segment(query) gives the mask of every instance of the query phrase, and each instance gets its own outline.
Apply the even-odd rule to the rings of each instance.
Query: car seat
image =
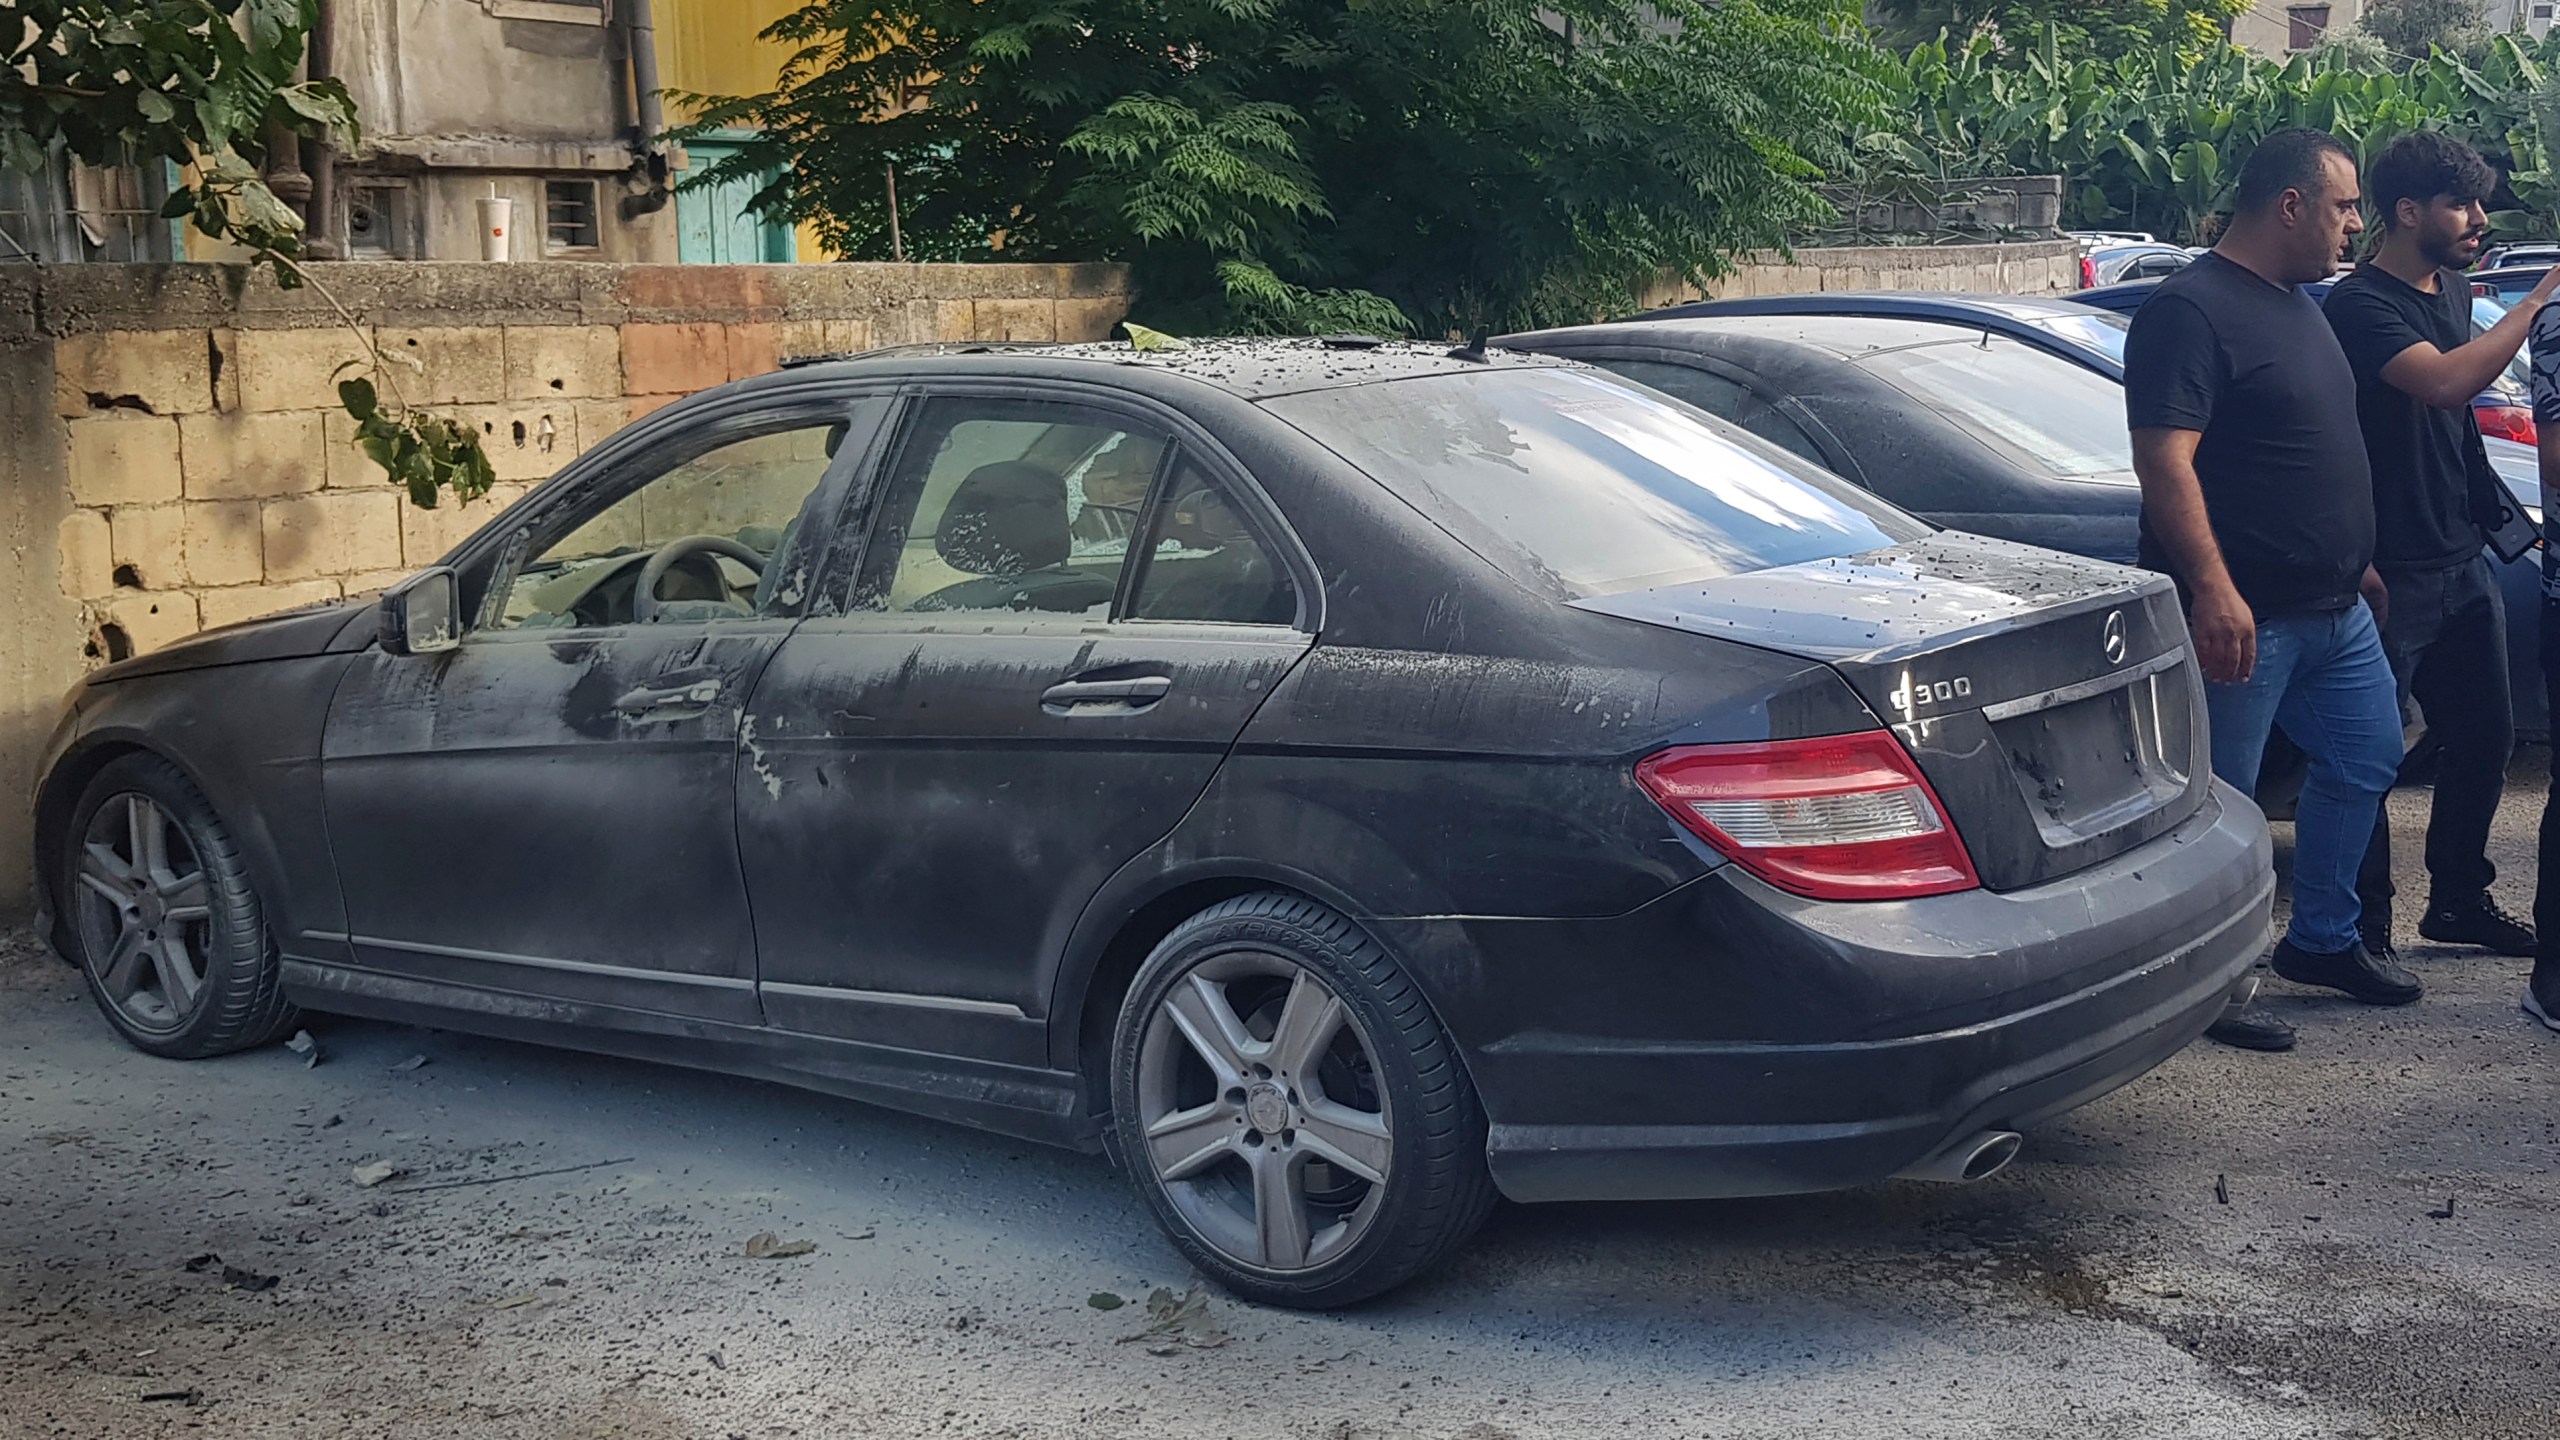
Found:
[[[935,548],[942,561],[973,578],[928,594],[913,604],[916,611],[1005,610],[1076,613],[1110,602],[1115,588],[1113,577],[1065,570],[1073,548],[1063,477],[1050,468],[1021,460],[986,464],[970,472],[953,491],[936,531]]]

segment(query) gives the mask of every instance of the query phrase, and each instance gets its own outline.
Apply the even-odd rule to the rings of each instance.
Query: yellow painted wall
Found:
[[[670,90],[713,95],[755,94],[772,89],[793,47],[760,38],[765,27],[803,7],[805,0],[657,0],[654,13],[661,85]],[[821,261],[836,258],[820,244],[814,226],[798,226],[796,250],[802,260]],[[683,119],[682,108],[670,105],[670,121]]]

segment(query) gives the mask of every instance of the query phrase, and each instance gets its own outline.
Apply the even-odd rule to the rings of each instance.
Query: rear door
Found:
[[[1199,796],[1255,709],[1312,643],[1311,569],[1266,501],[1209,437],[1175,416],[1094,391],[945,386],[914,395],[873,490],[861,563],[842,577],[842,612],[808,618],[777,653],[749,706],[738,837],[757,924],[764,1011],[780,1029],[1043,1065],[1049,972],[1082,905],[1118,867],[1169,832]]]

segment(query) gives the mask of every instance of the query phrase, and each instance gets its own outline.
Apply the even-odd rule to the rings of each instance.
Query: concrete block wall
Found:
[[[407,399],[476,423],[500,478],[488,498],[420,511],[356,447],[334,389],[340,366],[363,352],[349,326],[321,297],[218,266],[0,266],[0,528],[16,564],[0,568],[0,791],[22,800],[62,695],[84,669],[260,614],[381,588],[436,558],[536,483],[637,417],[700,389],[776,367],[783,357],[920,341],[1101,339],[1128,309],[1127,274],[1117,266],[836,265],[715,267],[438,263],[314,266],[315,272],[395,364],[388,378]],[[21,804],[19,821],[0,820],[0,915],[24,909],[31,870]]]
[[[1806,248],[1788,254],[1770,253],[1746,257],[1703,292],[1679,280],[1668,280],[1642,298],[1647,308],[1698,300],[1831,291],[1906,290],[1983,292],[2028,295],[2066,295],[2079,287],[2077,243],[2057,240],[1969,245]]]

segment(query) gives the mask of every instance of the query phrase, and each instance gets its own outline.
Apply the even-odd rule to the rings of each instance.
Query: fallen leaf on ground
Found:
[[[322,1060],[323,1054],[315,1038],[306,1029],[297,1031],[285,1044],[289,1050],[304,1057],[305,1068],[316,1067]]]
[[[753,1259],[773,1259],[797,1257],[815,1252],[817,1248],[814,1242],[803,1240],[781,1242],[773,1232],[759,1232],[746,1242],[744,1256]]]
[[[87,1145],[93,1139],[87,1132],[60,1131],[42,1134],[36,1137],[50,1148],[66,1145]]]
[[[225,1265],[222,1271],[223,1281],[226,1287],[252,1293],[261,1293],[275,1288],[279,1283],[279,1277],[259,1273],[241,1267]]]
[[[1087,1302],[1090,1307],[1102,1311],[1111,1311],[1121,1308],[1127,1303],[1123,1297],[1109,1292],[1097,1292],[1090,1295]]]
[[[388,1161],[377,1161],[353,1167],[352,1178],[359,1187],[369,1188],[377,1186],[406,1173],[400,1166]]]
[[[1123,1337],[1116,1343],[1143,1343],[1150,1354],[1169,1355],[1182,1348],[1206,1349],[1222,1347],[1233,1339],[1210,1311],[1209,1296],[1197,1283],[1179,1297],[1167,1287],[1154,1290],[1147,1300],[1149,1323],[1139,1332]]]
[[[200,1273],[220,1263],[219,1254],[205,1253],[186,1260],[181,1268],[188,1273]]]
[[[526,1291],[510,1295],[492,1302],[490,1308],[498,1310],[506,1310],[540,1303],[545,1298],[537,1291]]]
[[[394,1072],[404,1072],[415,1071],[429,1063],[429,1057],[423,1054],[416,1054],[389,1067]]]
[[[144,1403],[167,1402],[178,1402],[192,1405],[198,1397],[199,1392],[193,1389],[146,1392],[138,1398]]]

